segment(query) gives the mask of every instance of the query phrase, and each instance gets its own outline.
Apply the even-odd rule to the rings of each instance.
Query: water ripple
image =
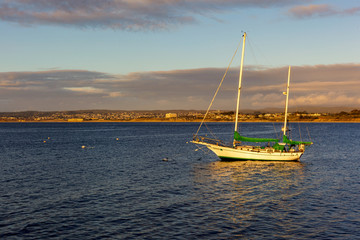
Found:
[[[215,156],[193,151],[195,146],[185,143],[197,128],[196,124],[159,123],[125,124],[118,123],[78,124],[0,124],[1,167],[0,180],[0,239],[312,239],[360,239],[360,208],[358,203],[360,188],[360,153],[355,140],[360,137],[360,124],[308,124],[316,145],[308,150],[301,163],[259,162],[220,162]],[[212,124],[225,137],[228,124]],[[247,128],[259,129],[263,124],[247,124]],[[340,136],[345,136],[340,144],[332,144]],[[51,137],[45,144],[42,139]],[[82,145],[94,147],[82,149]]]

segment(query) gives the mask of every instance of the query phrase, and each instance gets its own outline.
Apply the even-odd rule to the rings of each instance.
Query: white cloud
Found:
[[[354,95],[350,96],[343,93],[331,92],[327,93],[317,94],[310,94],[298,97],[292,101],[292,102],[297,104],[301,106],[303,105],[308,106],[319,106],[323,105],[328,106],[348,106],[350,105],[355,106],[359,104],[360,102],[360,97]]]

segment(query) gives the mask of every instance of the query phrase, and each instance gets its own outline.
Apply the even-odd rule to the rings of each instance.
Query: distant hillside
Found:
[[[360,105],[359,107],[334,107],[306,106],[303,106],[299,107],[289,107],[289,112],[304,112],[304,111],[308,113],[332,113],[349,112],[355,109],[360,109]],[[282,113],[284,112],[284,108],[279,107],[281,108],[275,108],[253,109],[243,109],[245,110],[240,109],[240,112],[245,114],[264,113]],[[146,110],[148,111],[145,110],[141,111],[133,111],[136,112],[153,112],[164,113],[171,112],[175,113],[196,112],[201,112],[203,113],[207,111],[205,110]],[[235,111],[232,109],[222,109],[222,111]],[[213,111],[218,109],[211,109]]]
[[[96,109],[91,110],[80,110],[58,111],[30,111],[8,112],[0,112],[0,116],[6,116],[10,115],[17,116],[34,116],[32,115],[45,116],[50,115],[55,113],[70,114],[76,114],[87,113],[100,114],[117,113],[121,112],[144,113],[156,113],[160,114],[171,113],[175,113],[179,114],[184,113],[192,113],[196,112],[205,114],[206,110],[153,110],[116,110]],[[322,107],[304,106],[299,107],[290,107],[288,112],[297,112],[318,113],[332,113],[349,112],[355,109],[360,109],[360,107]],[[252,109],[240,109],[240,113],[246,114],[263,113],[284,113],[284,108],[280,107],[278,108],[274,108]],[[235,109],[227,110],[222,109],[221,111],[227,111],[231,112]],[[216,111],[219,109],[211,109],[211,111]]]
[[[360,105],[358,108],[354,107],[323,107],[304,106],[300,107],[289,107],[289,112],[301,112],[305,111],[309,113],[338,113],[343,111],[345,112],[349,112],[355,109],[360,109]],[[284,111],[284,108],[266,108],[262,109],[256,109],[258,110],[249,109],[241,110],[240,112],[248,114],[259,112],[264,113],[280,113]]]

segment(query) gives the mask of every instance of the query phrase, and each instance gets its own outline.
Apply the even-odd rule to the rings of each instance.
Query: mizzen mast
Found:
[[[283,93],[285,94],[283,95],[286,95],[285,112],[285,117],[283,131],[283,135],[286,135],[287,128],[287,124],[288,108],[288,104],[289,94],[289,90],[290,78],[291,66],[289,66],[288,74],[287,91]]]

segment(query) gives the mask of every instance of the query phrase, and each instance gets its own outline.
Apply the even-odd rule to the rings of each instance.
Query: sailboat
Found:
[[[241,136],[238,131],[238,117],[239,113],[240,97],[242,78],[246,35],[246,34],[244,32],[243,39],[241,61],[239,77],[239,82],[235,120],[234,138],[232,144],[226,144],[219,140],[197,135],[199,131],[194,135],[192,143],[205,146],[217,155],[222,160],[234,161],[235,160],[275,161],[299,161],[301,156],[305,153],[305,147],[313,144],[312,142],[296,141],[289,139],[288,134],[287,123],[289,94],[290,76],[291,67],[289,66],[286,92],[283,93],[286,95],[285,110],[285,115],[282,139],[264,138],[256,138]],[[254,146],[249,143],[267,143],[267,146]],[[205,120],[206,114],[203,120]],[[199,128],[200,129],[202,122]]]

